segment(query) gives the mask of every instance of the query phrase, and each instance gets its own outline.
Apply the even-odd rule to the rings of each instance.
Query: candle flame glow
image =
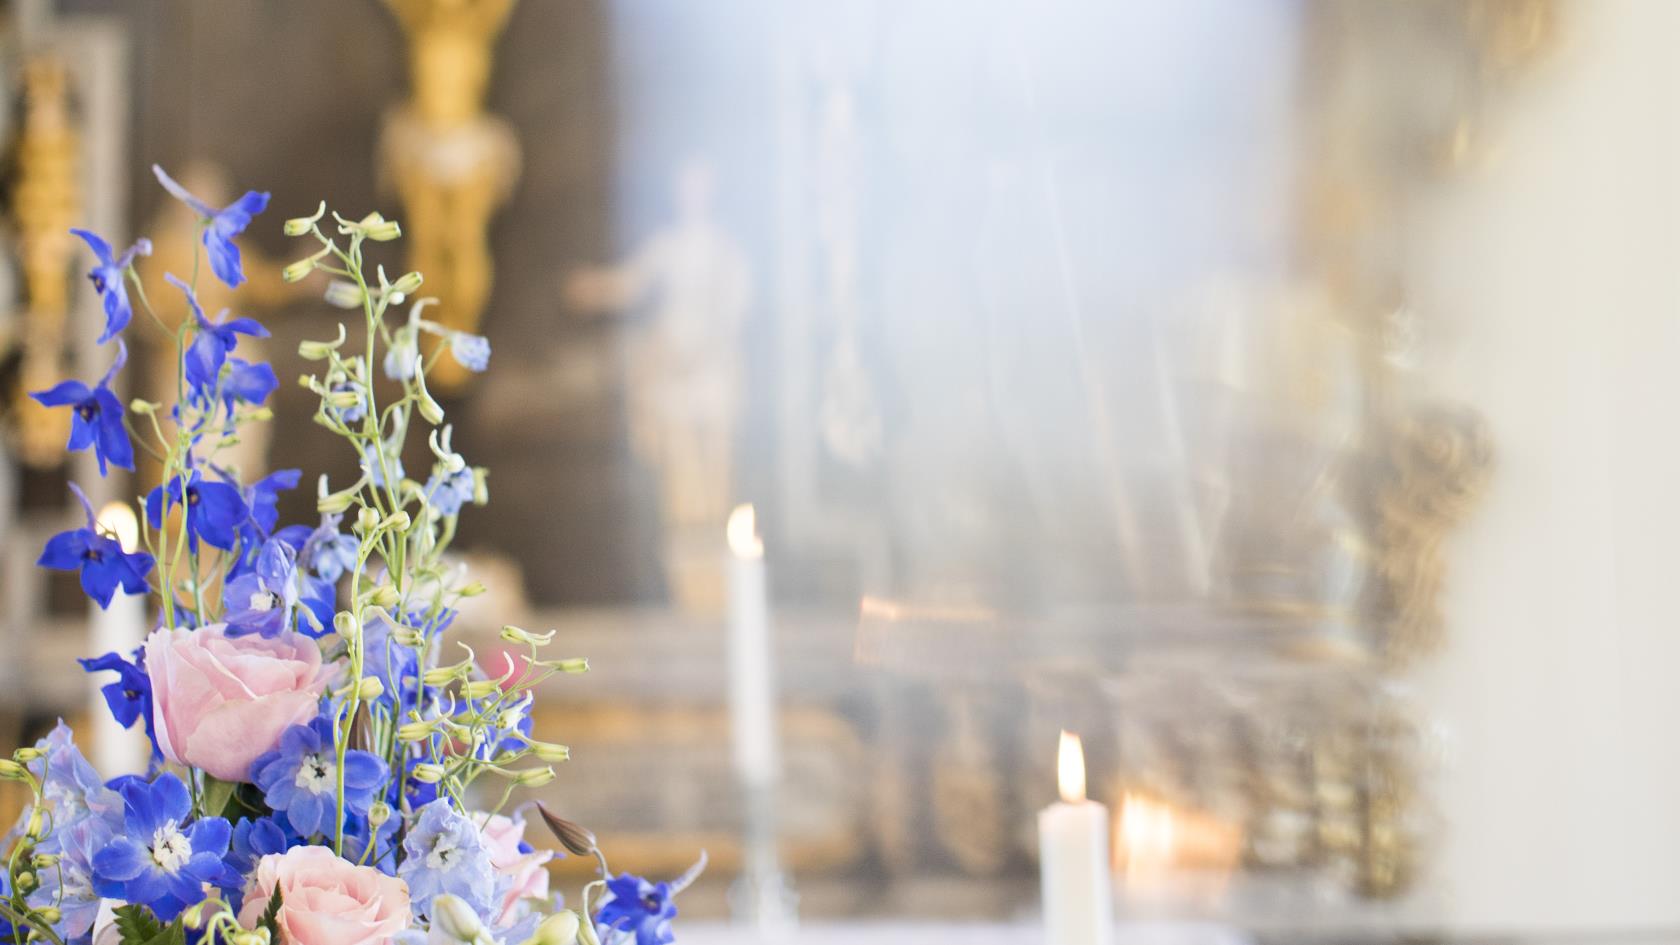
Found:
[[[117,539],[125,552],[134,553],[139,540],[139,531],[137,519],[133,510],[126,502],[112,501],[103,506],[96,517],[98,530]]]
[[[758,558],[763,556],[763,544],[756,532],[756,520],[754,507],[750,504],[742,504],[735,507],[730,513],[726,527],[727,540],[732,553],[739,558]]]
[[[1077,734],[1062,730],[1058,750],[1058,788],[1062,800],[1068,803],[1079,803],[1086,800],[1086,772],[1081,740]]]

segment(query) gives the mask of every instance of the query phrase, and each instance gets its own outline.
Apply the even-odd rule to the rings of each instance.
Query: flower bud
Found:
[[[366,596],[367,603],[373,606],[389,609],[400,603],[402,594],[391,584],[382,584],[371,590]]]
[[[355,225],[362,230],[365,238],[381,242],[395,240],[401,236],[401,229],[397,221],[384,219],[379,213],[374,212],[369,214]]]
[[[568,659],[550,660],[542,661],[538,664],[562,673],[578,675],[588,672],[589,668],[587,658],[566,658]]]
[[[270,936],[267,927],[260,927],[253,930],[247,930],[239,929],[232,932],[229,937],[231,945],[270,945]]]
[[[58,854],[44,853],[37,853],[32,856],[31,861],[32,865],[38,869],[50,869],[57,865],[59,858]]]
[[[412,648],[422,647],[426,642],[424,636],[414,628],[398,624],[393,626],[390,636],[400,645]]]
[[[361,288],[352,283],[335,279],[329,283],[324,298],[330,304],[340,308],[351,309],[361,306],[365,300],[365,293]]]
[[[518,945],[576,945],[580,926],[580,921],[577,914],[570,910],[563,910],[547,917],[538,926],[533,934]]]
[[[468,699],[479,699],[484,698],[500,690],[500,680],[494,679],[481,679],[465,682],[462,687],[462,694]]]
[[[399,726],[397,733],[398,740],[410,743],[417,743],[429,740],[437,728],[437,722],[430,720],[423,721],[412,721]]]
[[[162,405],[157,402],[148,401],[141,398],[135,398],[130,402],[129,407],[130,411],[138,415],[147,416],[154,414]]]
[[[289,236],[299,236],[310,232],[316,223],[325,214],[326,208],[325,202],[321,201],[317,210],[312,216],[292,218],[286,220],[283,225],[283,232]]]
[[[329,406],[341,410],[353,408],[359,405],[362,401],[362,395],[360,391],[352,388],[332,391],[326,395],[324,399]]]
[[[426,671],[422,676],[423,683],[428,686],[440,686],[448,684],[464,672],[464,668],[459,665],[454,666],[438,667]]]
[[[466,902],[455,895],[444,893],[434,897],[431,910],[432,928],[454,942],[469,943],[475,942],[484,930],[482,923],[477,914]]]
[[[571,853],[578,856],[589,856],[596,850],[597,842],[595,835],[589,830],[581,825],[555,815],[543,804],[539,801],[536,806],[543,821],[560,843]]]
[[[500,634],[501,639],[510,643],[541,646],[550,643],[554,638],[556,631],[552,630],[541,634],[535,634],[513,625],[503,625]]]
[[[390,288],[395,291],[404,295],[411,295],[421,287],[423,280],[421,273],[414,271],[410,271],[399,278]]]
[[[22,764],[27,764],[43,757],[45,753],[40,749],[33,746],[25,746],[17,749],[13,754],[13,759]]]
[[[545,766],[541,768],[527,769],[517,772],[512,780],[515,785],[530,787],[538,787],[552,782],[555,777],[554,769]]]
[[[34,873],[27,872],[20,872],[17,876],[15,882],[16,887],[19,892],[28,892],[34,889],[38,884],[38,880]]]
[[[415,766],[411,773],[412,778],[421,783],[433,784],[441,781],[447,772],[441,765],[430,763],[424,763]]]
[[[380,528],[394,530],[400,532],[405,531],[411,526],[411,516],[405,511],[399,510],[386,517],[380,524]]]
[[[462,598],[469,598],[479,596],[487,592],[487,587],[480,581],[476,580],[458,589],[457,592]]]
[[[307,340],[300,342],[298,350],[300,356],[308,360],[323,360],[345,343],[347,335],[343,322],[338,324],[338,338],[332,342],[312,340]]]
[[[442,423],[445,417],[444,409],[430,394],[425,382],[425,376],[423,371],[416,371],[413,375],[418,385],[417,410],[427,422],[435,426]]]
[[[350,508],[360,488],[359,484],[348,489],[320,496],[317,502],[317,510],[322,514],[341,514]]]
[[[370,826],[376,828],[382,825],[390,819],[393,813],[392,808],[383,801],[377,801],[370,806],[367,816]]]
[[[25,780],[28,776],[27,768],[17,762],[10,759],[0,759],[0,780]]]
[[[532,753],[541,761],[552,763],[565,762],[569,760],[569,748],[564,745],[533,740],[528,743]]]
[[[359,630],[359,624],[355,616],[350,611],[339,611],[333,618],[334,628],[338,635],[348,640],[354,639]]]
[[[45,838],[45,829],[44,812],[40,807],[36,807],[32,811],[27,821],[25,832],[25,836],[33,840],[39,840]]]
[[[316,260],[313,256],[293,262],[282,269],[282,281],[286,283],[294,283],[300,281],[313,272],[316,266]]]
[[[489,500],[487,483],[488,471],[485,467],[475,467],[473,471],[474,481],[473,504],[477,506],[482,506],[487,504]]]
[[[42,907],[33,910],[34,914],[47,924],[52,925],[57,924],[61,918],[61,909],[50,905]]]
[[[373,531],[378,528],[380,520],[377,512],[369,506],[363,506],[358,511],[354,525],[355,531],[365,534]]]
[[[371,701],[380,697],[385,691],[383,683],[376,677],[371,676],[363,678],[360,682],[358,689],[359,698],[365,701]]]

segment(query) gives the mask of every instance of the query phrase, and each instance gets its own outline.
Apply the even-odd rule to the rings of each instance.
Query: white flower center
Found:
[[[453,839],[447,836],[441,836],[427,855],[426,862],[428,867],[434,869],[443,869],[451,866],[457,849]]]
[[[295,787],[317,794],[336,790],[336,767],[331,760],[320,755],[312,754],[304,757],[295,779]]]
[[[191,843],[174,822],[159,827],[155,833],[151,847],[152,858],[157,865],[166,872],[175,873],[188,862],[192,854]]]
[[[248,609],[258,612],[267,612],[273,609],[277,603],[275,594],[265,589],[250,594]]]

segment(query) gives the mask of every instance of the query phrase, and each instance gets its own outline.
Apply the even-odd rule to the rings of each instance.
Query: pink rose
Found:
[[[258,863],[238,919],[245,928],[254,929],[277,889],[282,899],[275,919],[280,945],[383,945],[409,926],[411,919],[408,889],[402,880],[384,875],[375,868],[351,864],[323,846],[299,846],[280,854],[267,854]]]
[[[523,819],[493,814],[481,831],[492,866],[510,885],[503,898],[501,913],[495,924],[502,927],[521,917],[519,907],[526,898],[546,898],[549,890],[549,874],[544,865],[554,856],[552,850],[537,850],[527,853],[520,851],[525,825]]]
[[[247,781],[252,760],[277,746],[281,735],[289,726],[305,723],[317,714],[319,699],[326,683],[320,650],[312,640],[294,633],[268,640],[255,635],[227,638],[224,625],[216,624],[193,630],[154,630],[145,643],[145,660],[152,687],[154,724],[160,750],[168,760],[197,767],[224,781]]]

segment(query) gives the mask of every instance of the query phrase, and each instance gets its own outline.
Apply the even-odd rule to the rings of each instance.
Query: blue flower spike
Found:
[[[245,279],[242,269],[240,250],[232,239],[244,231],[254,216],[266,209],[271,195],[266,192],[248,191],[232,204],[218,210],[210,206],[186,190],[157,165],[153,165],[153,171],[160,183],[170,194],[193,210],[204,223],[202,241],[208,253],[212,269],[218,278],[230,288],[237,288]]]
[[[111,366],[95,387],[91,388],[81,381],[66,380],[45,391],[30,392],[30,397],[46,407],[68,406],[74,410],[67,448],[73,452],[93,447],[101,476],[107,475],[107,464],[126,470],[134,470],[133,447],[123,422],[124,408],[110,388],[110,383],[127,362],[127,347],[119,338],[116,356]]]

